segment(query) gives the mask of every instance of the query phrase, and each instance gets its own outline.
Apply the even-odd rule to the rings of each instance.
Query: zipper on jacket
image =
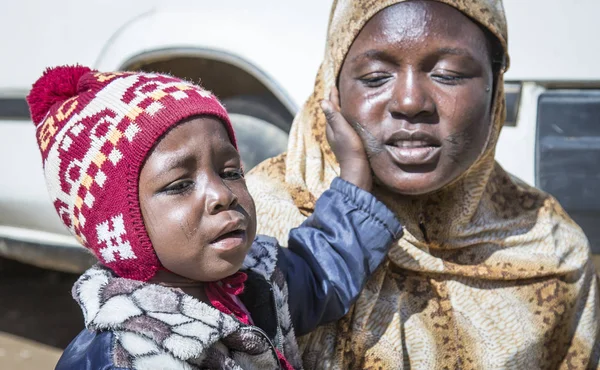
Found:
[[[274,312],[276,327],[276,337],[274,338],[276,342],[279,346],[276,345],[275,347],[281,347],[281,352],[284,353],[283,344],[283,334],[281,328],[278,314],[277,305],[274,292],[273,284],[269,281],[268,281],[270,289],[270,292],[272,304],[272,308]]]
[[[252,331],[259,334],[261,336],[265,338],[268,343],[272,353],[274,357],[278,367],[281,370],[283,370],[280,363],[279,358],[277,354],[276,347],[268,336],[265,331],[258,327],[252,325],[250,326],[243,326],[240,330]]]

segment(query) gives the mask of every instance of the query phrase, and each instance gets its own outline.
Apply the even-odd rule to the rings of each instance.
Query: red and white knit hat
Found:
[[[36,82],[27,98],[34,123],[41,153],[47,186],[54,205],[63,222],[81,243],[93,252],[101,262],[123,277],[144,281],[153,277],[161,265],[155,253],[142,219],[138,193],[138,181],[141,168],[151,149],[169,129],[184,119],[200,115],[215,116],[223,122],[235,147],[236,141],[226,110],[212,94],[200,87],[170,76],[133,72],[101,73],[82,66],[63,66],[46,70],[42,77]]]

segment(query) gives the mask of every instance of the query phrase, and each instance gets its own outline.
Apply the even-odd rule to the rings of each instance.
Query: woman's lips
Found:
[[[418,140],[408,140],[404,141],[400,141],[396,142],[391,145],[386,145],[386,149],[398,164],[403,165],[413,165],[411,166],[430,164],[438,160],[441,151],[441,147],[426,141]]]
[[[219,237],[212,242],[210,244],[212,248],[224,251],[228,251],[236,249],[246,244],[246,240],[247,238],[245,230],[236,230],[225,234]]]

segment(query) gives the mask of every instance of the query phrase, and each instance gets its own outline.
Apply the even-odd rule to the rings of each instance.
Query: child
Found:
[[[86,326],[63,353],[56,369],[186,369],[209,368],[246,369],[301,368],[294,332],[304,334],[321,324],[341,318],[347,311],[369,275],[382,262],[392,241],[401,236],[401,227],[391,212],[368,192],[338,178],[317,202],[315,213],[289,235],[288,249],[280,247],[274,239],[256,235],[254,203],[245,185],[234,134],[226,112],[217,99],[204,89],[169,76],[140,73],[100,73],[81,66],[48,69],[34,85],[27,99],[36,128],[48,188],[58,215],[79,241],[96,255],[100,263],[85,272],[73,287],[73,296],[82,308]],[[369,167],[346,168],[342,166],[342,177],[369,190],[371,185]],[[356,156],[358,151],[347,145],[336,151],[338,157]],[[342,141],[344,132],[341,128],[334,134]]]

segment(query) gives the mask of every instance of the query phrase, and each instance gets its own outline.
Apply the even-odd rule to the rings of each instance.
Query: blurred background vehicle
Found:
[[[58,219],[46,193],[39,154],[25,99],[31,84],[47,66],[78,63],[102,70],[140,70],[170,73],[204,85],[222,99],[230,112],[239,138],[241,152],[247,170],[267,158],[284,152],[293,116],[310,93],[323,52],[330,0],[277,1],[271,0],[209,2],[205,1],[114,0],[94,1],[55,0],[49,1],[4,2],[0,16],[2,60],[0,64],[0,256],[45,268],[74,273],[81,272],[94,260],[67,232]],[[600,55],[600,47],[596,39],[600,29],[596,16],[600,11],[600,0],[561,1],[555,0],[504,0],[510,31],[511,69],[506,76],[507,120],[497,148],[497,158],[507,170],[528,183],[552,193],[586,232],[595,253],[600,253],[600,198],[593,193],[600,185],[600,70],[597,66]]]

